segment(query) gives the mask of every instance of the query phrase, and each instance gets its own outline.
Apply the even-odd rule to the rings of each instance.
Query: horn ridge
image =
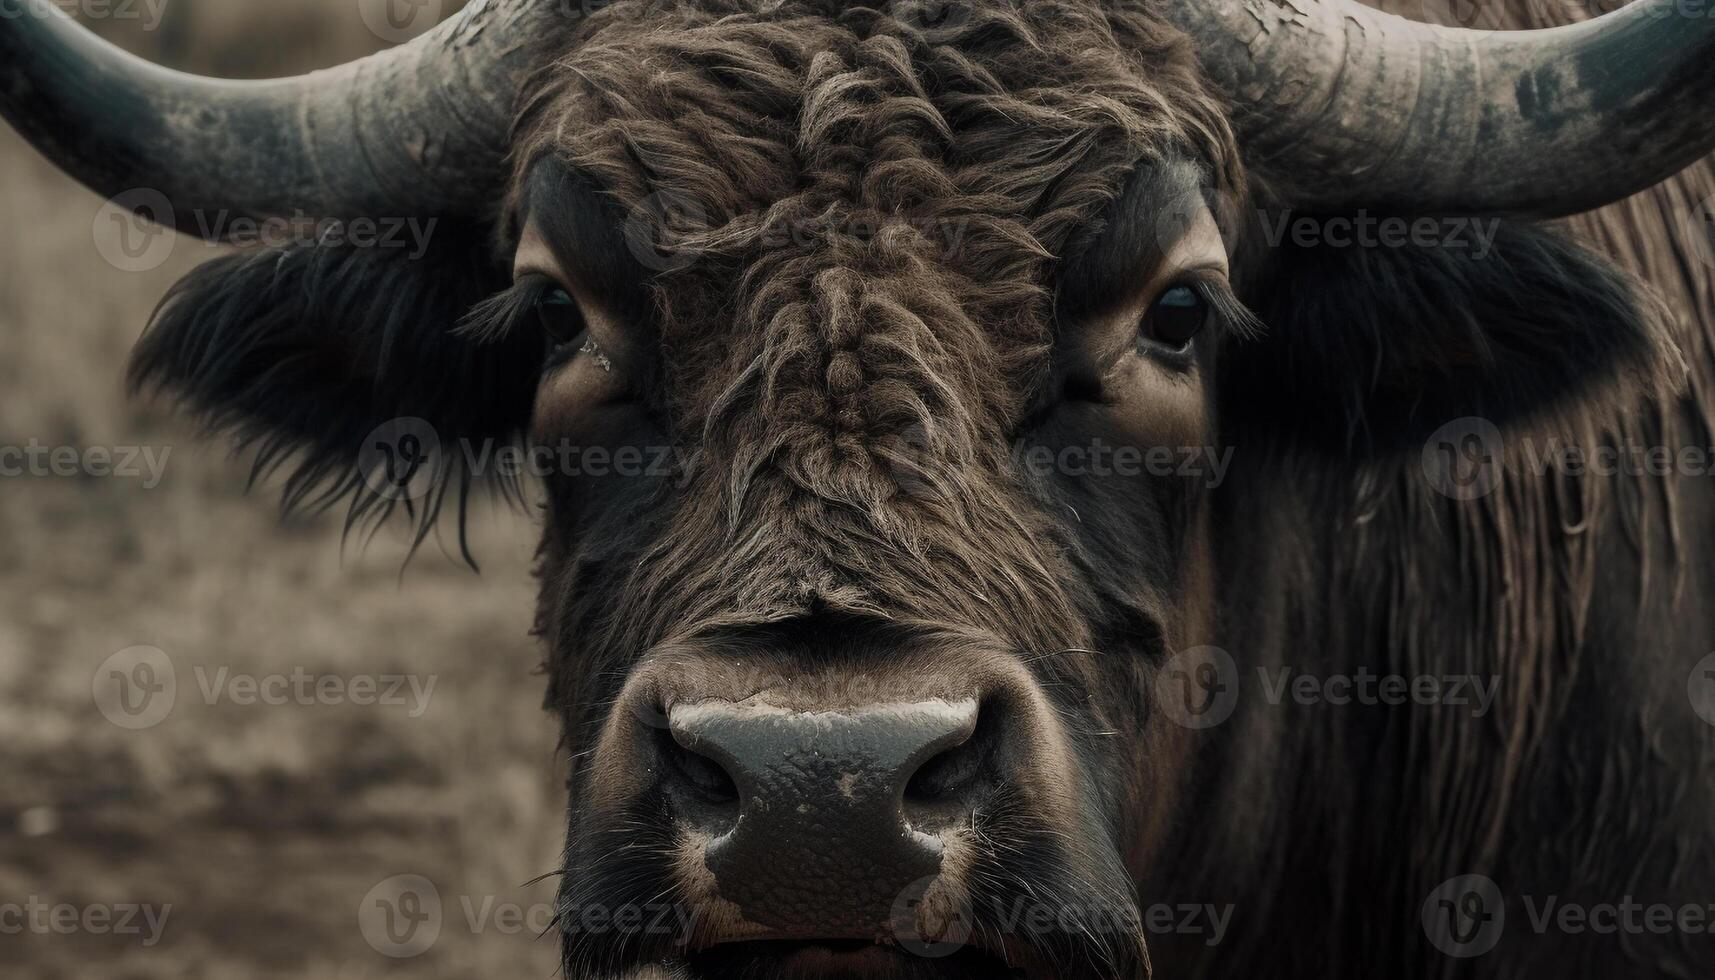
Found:
[[[530,57],[526,41],[541,37],[562,5],[524,0],[476,0],[464,11],[410,42],[343,65],[290,78],[256,81],[216,80],[174,71],[131,55],[86,30],[52,3],[34,5],[24,16],[0,21],[0,114],[55,164],[106,198],[134,191],[171,207],[170,222],[185,233],[219,238],[212,215],[333,218],[473,214],[492,206],[498,195],[512,109]]]
[[[1194,39],[1210,79],[1230,98],[1243,152],[1286,202],[1309,209],[1389,208],[1422,212],[1498,213],[1555,218],[1600,207],[1658,183],[1715,149],[1715,115],[1700,104],[1699,83],[1715,79],[1715,19],[1681,17],[1677,0],[1642,0],[1590,21],[1540,30],[1488,32],[1418,23],[1347,0],[1181,0],[1164,8],[1167,17]]]

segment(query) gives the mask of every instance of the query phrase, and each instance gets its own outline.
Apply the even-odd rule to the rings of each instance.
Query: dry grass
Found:
[[[485,573],[479,578],[428,548],[399,581],[400,538],[385,534],[364,552],[341,547],[337,518],[281,524],[269,492],[243,493],[245,467],[162,406],[132,403],[122,392],[123,359],[158,296],[211,249],[181,238],[166,266],[144,274],[118,271],[96,250],[98,198],[67,180],[0,126],[0,445],[147,446],[171,452],[159,486],[116,477],[0,477],[0,539],[9,558],[0,572],[0,973],[8,977],[193,977],[552,976],[556,939],[494,926],[472,930],[464,905],[546,903],[554,883],[523,884],[554,866],[564,814],[553,723],[540,709],[537,645],[526,635],[532,590],[527,571],[533,531],[528,515],[479,509],[476,538]],[[165,38],[108,31],[132,48],[190,67],[258,76],[338,60],[373,47],[351,0],[340,3],[172,0],[191,29]],[[227,696],[205,704],[196,671],[238,674],[411,675],[436,687],[419,718],[405,705],[240,705]],[[377,882],[399,873],[423,874],[438,887],[444,910],[440,940],[418,957],[394,960],[376,953],[359,928],[359,905]],[[99,665],[117,650],[141,643],[167,651],[179,681],[173,712],[158,726],[131,732],[104,718],[91,694]],[[50,903],[171,905],[160,943],[145,949],[139,937],[5,930],[4,908],[34,899]]]

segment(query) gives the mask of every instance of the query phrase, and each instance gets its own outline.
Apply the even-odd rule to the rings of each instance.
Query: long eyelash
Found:
[[[473,339],[480,343],[495,343],[509,336],[522,319],[532,315],[536,306],[556,285],[548,276],[529,275],[520,279],[509,288],[482,301],[468,311],[460,320],[454,330],[454,335]]]
[[[1214,311],[1222,329],[1243,340],[1253,340],[1261,337],[1265,331],[1265,323],[1241,301],[1224,278],[1208,276],[1189,279],[1179,284],[1196,291]]]

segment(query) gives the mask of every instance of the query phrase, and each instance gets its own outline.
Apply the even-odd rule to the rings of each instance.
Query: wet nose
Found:
[[[942,842],[936,831],[959,819],[976,772],[978,703],[975,699],[872,705],[838,711],[794,711],[766,704],[705,701],[674,706],[668,727],[676,750],[665,774],[683,820],[708,832],[706,864],[722,897],[739,905],[751,920],[785,934],[870,936],[906,887],[941,870]]]

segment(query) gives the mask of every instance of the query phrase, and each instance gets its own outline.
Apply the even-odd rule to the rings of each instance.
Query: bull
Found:
[[[558,905],[567,977],[1706,977],[1715,942],[1688,912],[1715,902],[1715,708],[1709,704],[1715,492],[1687,467],[1599,468],[1541,446],[1677,451],[1711,444],[1710,288],[1695,236],[1670,229],[1709,190],[1715,21],[1664,0],[1549,29],[1535,11],[1518,32],[1428,26],[1347,2],[627,0],[577,9],[538,0],[479,0],[418,41],[304,78],[237,83],[178,75],[121,54],[54,13],[0,24],[0,111],[51,160],[103,195],[150,189],[150,217],[193,234],[222,234],[208,215],[437,218],[440,229],[420,255],[326,240],[248,248],[204,264],[167,296],[134,354],[133,381],[166,389],[286,473],[287,503],[381,521],[404,505],[420,540],[479,488],[518,489],[467,445],[544,449],[538,615],[552,711],[563,722],[571,805]],[[1631,927],[1574,929],[1550,911],[1638,905],[1674,910]],[[687,929],[650,929],[661,917],[584,915],[668,901]],[[589,466],[651,449],[662,466]]]

